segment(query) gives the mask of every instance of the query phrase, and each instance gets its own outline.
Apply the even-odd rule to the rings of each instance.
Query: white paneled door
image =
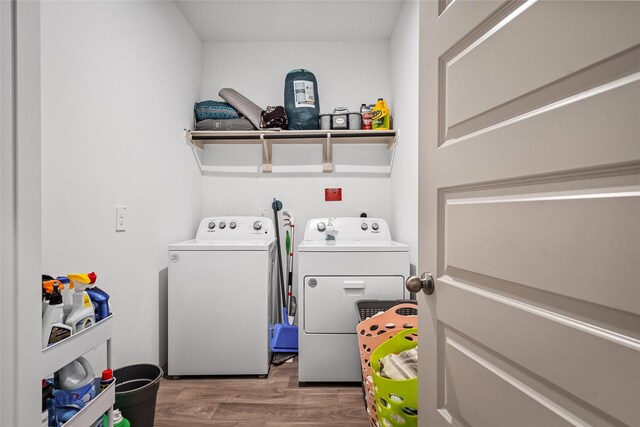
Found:
[[[640,1],[448,1],[420,2],[420,271],[432,273],[436,289],[430,296],[420,292],[420,426],[554,426],[559,425],[640,426]]]

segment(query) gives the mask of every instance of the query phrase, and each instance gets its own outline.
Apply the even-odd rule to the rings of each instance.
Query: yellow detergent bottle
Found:
[[[390,112],[388,107],[386,103],[383,98],[379,98],[378,101],[373,109],[372,128],[374,130],[390,130]]]

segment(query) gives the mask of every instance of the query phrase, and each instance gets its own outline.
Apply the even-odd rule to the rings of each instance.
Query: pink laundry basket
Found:
[[[417,302],[409,300],[391,301],[369,300],[356,301],[356,308],[361,321],[356,328],[361,359],[361,364],[363,380],[363,388],[366,401],[366,406],[371,427],[378,427],[373,379],[371,372],[370,357],[373,351],[384,342],[391,338],[401,331],[418,327]]]

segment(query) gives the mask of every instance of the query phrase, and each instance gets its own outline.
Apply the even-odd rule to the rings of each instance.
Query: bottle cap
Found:
[[[101,378],[103,381],[112,379],[113,377],[113,373],[111,369],[106,369],[102,371],[102,376]]]

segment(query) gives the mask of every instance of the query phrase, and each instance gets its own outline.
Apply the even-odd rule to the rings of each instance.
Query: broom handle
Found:
[[[275,228],[277,245],[278,262],[279,270],[279,275],[281,296],[282,300],[283,308],[286,308],[286,299],[284,285],[283,267],[282,263],[281,248],[280,235],[278,221],[278,216],[277,203],[275,199],[273,200],[272,206],[274,213]]]

